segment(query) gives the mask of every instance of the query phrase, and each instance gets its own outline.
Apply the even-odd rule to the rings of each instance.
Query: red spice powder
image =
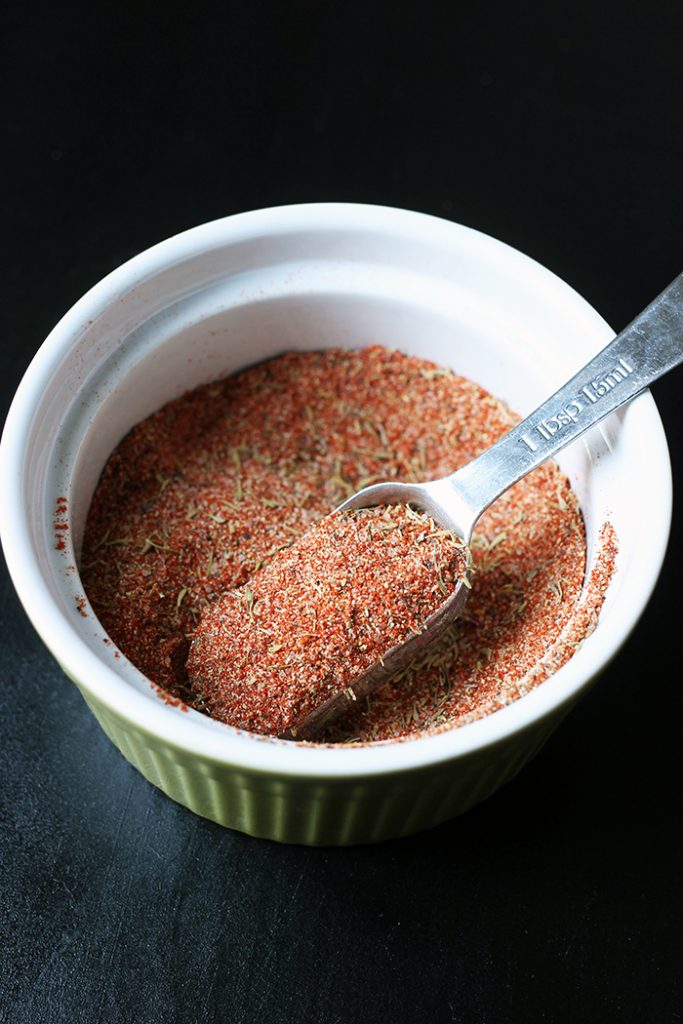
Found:
[[[64,520],[68,512],[68,505],[65,497],[58,497],[55,506],[54,532],[55,540],[55,549],[59,551],[66,551],[66,542],[62,534],[69,529],[68,524]]]
[[[290,353],[185,394],[136,426],[111,455],[95,493],[86,523],[81,568],[85,590],[106,631],[131,661],[168,695],[194,704],[186,669],[189,646],[203,611],[229,591],[245,585],[254,574],[357,489],[382,479],[422,481],[450,473],[492,444],[517,421],[502,403],[472,382],[436,365],[376,345],[365,349]],[[555,464],[548,462],[503,495],[481,518],[471,546],[477,573],[464,614],[428,663],[362,703],[348,719],[323,736],[329,742],[363,742],[402,738],[455,725],[490,712],[545,678],[548,652],[569,657],[600,607],[610,569],[609,542],[603,539],[605,576],[591,594],[583,590],[586,540],[579,506],[567,480]],[[568,648],[560,638],[573,635]]]
[[[357,700],[353,684],[394,646],[424,631],[425,621],[467,576],[469,552],[453,533],[439,528],[429,516],[402,505],[330,514],[308,530],[293,546],[282,552],[238,590],[231,591],[207,608],[194,635],[187,667],[196,704],[213,717],[258,733],[298,735],[310,716],[343,693],[349,700]]]

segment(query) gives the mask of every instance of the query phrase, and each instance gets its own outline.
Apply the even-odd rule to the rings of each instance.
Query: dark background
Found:
[[[284,847],[225,831],[171,803],[124,762],[34,634],[3,571],[0,599],[3,674],[0,747],[1,839],[0,1020],[14,1024],[185,1021],[345,1022],[674,1021],[681,1020],[681,803],[678,573],[683,532],[678,512],[663,578],[636,632],[595,688],[518,780],[466,816],[408,840],[346,850]],[[144,0],[133,5],[13,5],[2,30],[2,227],[0,382],[4,410],[31,356],[55,322],[87,288],[127,258],[162,238],[209,219],[255,207],[314,200],[367,201],[428,211],[482,229],[533,256],[576,287],[618,330],[683,268],[683,8],[677,4],[429,4],[188,4],[178,9]],[[672,450],[677,500],[683,475],[679,371],[654,387]]]

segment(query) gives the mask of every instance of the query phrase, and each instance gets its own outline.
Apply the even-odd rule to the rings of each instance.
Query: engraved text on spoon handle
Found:
[[[472,513],[472,523],[502,492],[659,378],[683,361],[683,274],[681,274],[624,330],[550,398],[496,444],[451,477]]]

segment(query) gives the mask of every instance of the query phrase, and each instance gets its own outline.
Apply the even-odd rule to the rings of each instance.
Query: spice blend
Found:
[[[392,647],[424,631],[426,621],[463,580],[468,584],[469,550],[451,531],[439,529],[429,516],[402,505],[335,513],[322,519],[254,575],[246,585],[223,596],[205,610],[193,638],[187,667],[195,702],[215,718],[259,733],[297,735],[309,717],[335,698],[358,699],[353,684]]]
[[[423,481],[451,473],[491,445],[517,421],[505,406],[478,385],[432,363],[378,346],[363,349],[290,353],[182,395],[133,428],[110,457],[94,495],[87,520],[80,568],[85,590],[96,613],[114,643],[168,697],[203,709],[207,694],[197,695],[189,684],[186,663],[202,613],[232,590],[249,585],[249,580],[358,488],[380,480]],[[586,549],[582,513],[566,478],[554,463],[546,463],[501,496],[480,520],[471,545],[477,577],[463,614],[441,641],[399,679],[354,706],[351,713],[324,733],[324,741],[345,743],[390,740],[449,728],[485,715],[522,695],[566,662],[595,624],[617,551],[610,526],[603,529],[600,557],[585,587]]]

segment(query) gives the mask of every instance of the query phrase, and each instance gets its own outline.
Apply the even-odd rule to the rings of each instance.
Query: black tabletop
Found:
[[[596,686],[516,781],[465,816],[407,840],[351,849],[289,848],[226,831],[172,803],[125,763],[35,635],[3,570],[0,609],[2,618],[0,1020],[20,1024],[114,1022],[345,1022],[670,1021],[681,1020],[681,703],[679,581],[682,528],[679,511],[659,587],[633,636]],[[680,5],[410,4],[188,4],[177,8],[141,0],[134,5],[12,5],[0,42],[10,85],[3,90],[2,227],[0,385],[5,409],[33,353],[54,323],[87,288],[135,252],[186,227],[241,210],[302,201],[334,200],[382,203],[433,213],[481,229],[528,253],[564,278],[619,329],[683,268],[683,113]],[[653,389],[671,445],[676,492],[683,478],[679,372]]]

